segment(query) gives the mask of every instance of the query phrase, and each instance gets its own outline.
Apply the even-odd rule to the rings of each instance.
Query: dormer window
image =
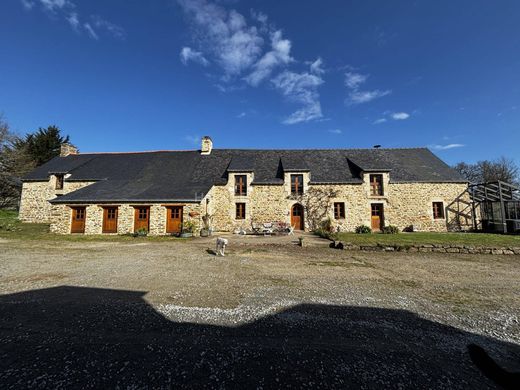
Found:
[[[294,195],[302,195],[303,193],[303,175],[301,174],[295,174],[291,175],[291,194]]]
[[[64,186],[64,175],[56,175],[56,179],[55,188],[57,190],[63,190]]]
[[[379,174],[371,174],[370,177],[370,181],[371,195],[374,196],[383,196],[384,192],[383,185],[383,175]]]
[[[247,194],[247,176],[245,175],[235,175],[235,195],[238,196],[246,196]]]

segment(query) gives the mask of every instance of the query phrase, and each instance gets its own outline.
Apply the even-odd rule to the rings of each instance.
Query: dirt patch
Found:
[[[178,242],[63,242],[57,247],[55,241],[3,242],[0,257],[0,341],[7,346],[0,356],[0,377],[8,389],[28,384],[66,388],[82,382],[87,387],[172,387],[260,387],[357,387],[374,379],[373,388],[399,382],[404,387],[460,388],[493,386],[474,368],[465,348],[472,342],[484,346],[513,370],[520,354],[520,299],[517,286],[520,279],[520,256],[466,255],[350,252],[330,249],[321,240],[301,249],[291,240],[231,239],[225,258],[213,255],[213,239]],[[41,372],[32,368],[35,359],[42,363]]]

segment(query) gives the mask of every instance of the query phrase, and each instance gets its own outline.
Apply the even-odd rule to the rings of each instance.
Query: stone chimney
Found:
[[[62,143],[60,149],[60,157],[65,157],[69,155],[72,155],[79,154],[79,150],[73,145],[69,143]]]
[[[202,138],[201,149],[201,155],[208,155],[211,153],[213,145],[212,140],[209,136],[205,136]]]

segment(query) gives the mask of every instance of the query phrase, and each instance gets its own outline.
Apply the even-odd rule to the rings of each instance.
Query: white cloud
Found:
[[[370,75],[365,75],[353,72],[346,72],[345,75],[345,85],[350,89],[352,89],[357,90],[361,84],[365,83],[369,76]]]
[[[225,8],[220,1],[218,5],[205,0],[176,0],[188,17],[192,31],[193,46],[197,50],[189,49],[213,64],[217,65],[220,70],[219,80],[212,83],[223,92],[227,92],[249,86],[257,87],[267,80],[288,100],[303,106],[284,120],[285,125],[323,118],[317,88],[324,82],[320,75],[324,73],[322,66],[323,62],[321,57],[309,64],[311,70],[300,72],[291,71],[287,68],[296,61],[291,55],[292,41],[283,37],[282,30],[268,23],[268,16],[256,10],[251,10],[249,20],[235,10]],[[187,62],[181,51],[181,61]],[[266,42],[270,42],[270,46],[265,48]]]
[[[31,0],[21,0],[21,2],[24,8],[28,10],[30,10],[34,7],[35,3]]]
[[[242,112],[240,113],[235,117],[238,118],[242,118],[246,116],[246,112]]]
[[[323,83],[323,79],[319,75],[313,74],[307,72],[299,73],[289,71],[285,71],[271,81],[278,90],[291,101],[303,105],[303,107],[293,113],[282,122],[285,124],[294,124],[317,119],[322,117],[321,105],[319,100],[318,87]]]
[[[322,68],[323,62],[320,56],[315,61],[310,64],[310,69],[311,73],[313,73],[319,75],[324,73],[326,71]]]
[[[73,3],[72,3],[67,0],[39,0],[43,7],[50,11],[54,12],[54,11],[62,9],[66,7],[74,7]]]
[[[396,112],[391,115],[392,119],[397,120],[405,120],[409,118],[410,116],[410,114],[403,112]]]
[[[386,90],[382,91],[383,90],[361,91],[356,90],[349,93],[349,97],[346,101],[346,103],[351,105],[356,104],[367,103],[371,101],[385,96],[390,94],[391,92],[390,90]]]
[[[78,15],[76,12],[72,12],[69,16],[66,17],[66,19],[74,30],[77,31],[79,30],[80,24],[78,17]]]
[[[99,39],[99,37],[93,28],[89,23],[84,23],[84,25],[83,26],[89,36],[94,39],[97,40]]]
[[[180,53],[180,57],[183,64],[186,65],[190,61],[192,61],[200,64],[204,66],[205,66],[209,65],[209,61],[204,57],[202,53],[194,50],[189,47],[183,47]]]
[[[342,134],[342,130],[340,129],[329,129],[328,132],[334,134]]]
[[[387,119],[385,118],[380,118],[376,120],[372,123],[375,124],[379,124],[387,122]]]
[[[352,67],[347,66],[348,71],[345,74],[345,85],[349,90],[349,95],[345,102],[348,105],[367,103],[378,98],[391,94],[391,90],[360,90],[360,86],[366,82],[369,77],[369,75],[362,74],[354,72]]]
[[[253,67],[253,72],[245,78],[247,82],[253,86],[256,86],[270,75],[277,66],[289,64],[293,59],[290,55],[291,45],[291,41],[286,39],[282,39],[282,32],[279,30],[273,33],[271,39],[272,50],[264,54],[264,55]]]
[[[181,6],[190,17],[196,30],[196,34],[201,45],[202,52],[210,52],[224,71],[226,79],[240,74],[254,64],[261,54],[264,41],[255,26],[249,26],[243,16],[234,10],[229,11],[218,5],[209,3],[205,0],[177,0]]]
[[[443,145],[438,145],[438,144],[429,146],[433,149],[438,150],[447,150],[456,148],[460,148],[465,146],[464,144],[454,143],[451,144]]]
[[[102,18],[98,15],[93,15],[92,18],[94,26],[101,30],[105,30],[109,33],[114,37],[118,39],[126,39],[126,34],[125,30],[121,27],[113,23]]]
[[[39,4],[41,8],[50,16],[53,18],[63,18],[71,27],[75,31],[79,33],[84,32],[90,37],[97,40],[99,39],[99,31],[103,31],[119,39],[124,39],[126,34],[123,28],[111,22],[104,19],[97,15],[89,15],[90,21],[81,24],[80,19],[87,19],[85,18],[81,18],[77,9],[76,4],[70,0],[21,0],[22,5],[28,10],[33,9],[36,4]]]

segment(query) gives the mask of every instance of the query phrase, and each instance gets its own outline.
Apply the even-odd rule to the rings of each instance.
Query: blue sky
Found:
[[[496,158],[503,155],[520,160],[520,1],[507,1],[345,1],[248,1],[158,0],[154,1],[8,0],[0,2],[0,110],[16,132],[24,133],[56,123],[82,151],[128,151],[197,148],[202,135],[211,135],[216,147],[281,148],[329,148],[370,147],[377,143],[387,147],[428,146],[449,163]]]

